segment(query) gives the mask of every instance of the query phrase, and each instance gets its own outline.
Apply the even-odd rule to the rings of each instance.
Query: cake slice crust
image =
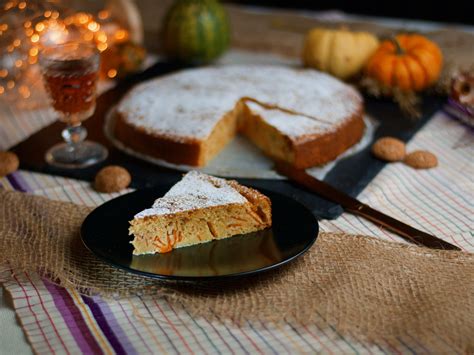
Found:
[[[130,223],[129,233],[134,235],[134,240],[130,243],[134,245],[134,255],[161,253],[168,252],[175,248],[188,246],[261,230],[271,226],[271,203],[269,199],[258,191],[243,186],[234,181],[228,181],[193,171],[188,174],[163,197],[155,201],[153,207],[138,213]]]
[[[309,133],[305,133],[305,127],[309,127],[319,118],[306,116],[296,112],[290,112],[277,107],[273,108],[255,101],[246,100],[242,102],[239,114],[239,132],[245,136],[265,154],[271,158],[284,161],[299,169],[304,169],[325,164],[335,159],[352,146],[358,143],[364,134],[365,126],[363,119],[362,110],[348,119],[329,129],[323,120],[321,123],[321,132],[308,129]],[[286,121],[285,126],[293,126],[293,130],[282,130],[278,128],[281,123]]]

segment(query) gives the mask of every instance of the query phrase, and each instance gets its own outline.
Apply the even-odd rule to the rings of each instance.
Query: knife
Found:
[[[276,170],[281,174],[285,176],[324,198],[340,205],[348,212],[365,218],[391,231],[396,233],[406,240],[415,244],[435,249],[454,250],[460,250],[460,248],[434,236],[410,226],[396,219],[376,210],[352,197],[326,183],[308,174],[305,170],[297,169],[285,162],[278,161],[275,165]]]

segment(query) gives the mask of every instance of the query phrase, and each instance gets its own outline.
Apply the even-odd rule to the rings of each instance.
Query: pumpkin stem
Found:
[[[396,50],[396,54],[399,55],[403,55],[405,53],[403,49],[400,44],[400,43],[396,37],[397,36],[392,36],[390,39],[395,46]]]

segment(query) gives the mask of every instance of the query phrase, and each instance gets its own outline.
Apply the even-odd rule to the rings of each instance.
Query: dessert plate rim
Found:
[[[114,219],[127,212],[131,215],[137,212],[137,198],[153,196],[154,199],[165,193],[174,184],[159,184],[153,187],[133,191],[117,197],[108,201],[91,211],[82,223],[80,233],[81,239],[86,248],[101,260],[116,268],[139,275],[162,280],[195,281],[200,281],[233,278],[252,275],[272,270],[288,263],[294,260],[309,250],[316,241],[319,233],[319,227],[318,220],[307,207],[295,200],[278,192],[261,188],[257,189],[271,199],[273,216],[277,213],[277,218],[274,217],[271,236],[267,238],[277,246],[278,251],[286,254],[279,259],[262,266],[228,273],[204,275],[168,274],[152,272],[146,268],[132,266],[133,258],[159,258],[164,255],[173,257],[173,253],[181,253],[185,248],[187,252],[194,249],[199,253],[198,246],[207,245],[211,248],[214,243],[226,243],[233,242],[235,245],[227,248],[244,247],[249,238],[262,238],[258,236],[238,236],[187,247],[175,249],[169,253],[138,256],[133,256],[130,241],[134,236],[128,236],[128,228],[122,231],[122,228],[118,232],[122,238],[118,238],[114,230],[107,235],[99,229],[105,227],[100,225],[98,221],[104,218]],[[300,224],[300,228],[304,231],[305,236],[299,236],[298,243],[291,244],[293,236],[289,235],[285,236],[279,230],[284,224],[289,223]],[[285,220],[285,200],[293,210]],[[277,242],[284,240],[290,243],[286,250],[281,248]],[[118,239],[119,243],[114,249],[108,249],[107,243],[116,243]],[[145,200],[140,208],[149,208],[149,202]],[[131,261],[126,260],[125,250],[129,250]],[[300,221],[295,221],[294,216],[299,216]],[[129,205],[130,211],[124,211]],[[294,250],[287,254],[288,249]],[[126,226],[122,220],[123,227]],[[246,185],[251,187],[251,183]]]

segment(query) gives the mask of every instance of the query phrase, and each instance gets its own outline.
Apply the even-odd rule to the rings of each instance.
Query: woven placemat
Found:
[[[40,273],[66,287],[74,288],[85,294],[101,294],[105,296],[117,296],[139,293],[148,297],[165,297],[197,316],[214,319],[242,322],[255,320],[272,322],[317,323],[322,327],[330,326],[361,341],[388,341],[395,339],[411,343],[414,337],[431,350],[442,351],[455,350],[467,353],[474,350],[474,255],[462,252],[433,250],[387,242],[368,237],[344,234],[322,233],[314,247],[302,257],[277,271],[233,281],[198,283],[165,283],[141,277],[113,268],[94,257],[82,244],[79,234],[80,225],[91,208],[0,189],[0,264],[8,264],[14,270]]]

